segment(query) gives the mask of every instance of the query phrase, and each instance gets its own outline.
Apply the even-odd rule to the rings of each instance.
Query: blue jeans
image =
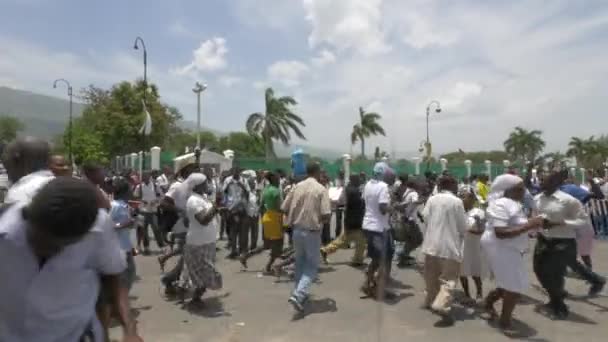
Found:
[[[321,231],[312,231],[295,225],[293,233],[293,240],[295,252],[295,287],[292,295],[302,304],[308,297],[311,285],[315,280],[317,276],[320,259],[321,235]]]

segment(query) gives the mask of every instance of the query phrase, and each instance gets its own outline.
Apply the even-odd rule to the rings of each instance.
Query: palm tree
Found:
[[[357,141],[361,141],[361,156],[364,157],[365,155],[365,139],[373,135],[379,135],[386,136],[385,132],[382,126],[378,122],[381,118],[380,114],[373,112],[365,112],[363,108],[359,107],[360,122],[354,125],[351,135],[351,143],[354,145]]]
[[[577,163],[582,164],[583,162],[585,151],[585,140],[577,137],[572,137],[569,143],[568,142],[569,149],[568,149],[566,154],[570,157],[574,157],[576,159]]]
[[[514,157],[515,160],[524,162],[526,159],[532,162],[535,161],[537,156],[541,153],[545,146],[545,141],[541,138],[542,134],[542,131],[534,130],[529,131],[521,127],[515,127],[514,131],[510,133],[509,137],[504,143],[505,151]]]
[[[579,166],[583,166],[587,168],[597,168],[601,167],[603,162],[608,154],[608,145],[603,138],[596,140],[594,136],[587,139],[583,139],[576,137],[572,137],[569,143],[569,148],[567,152],[567,156],[575,157]]]
[[[276,157],[273,144],[273,140],[280,140],[283,144],[288,145],[291,139],[292,130],[299,139],[306,139],[300,128],[305,126],[304,120],[292,111],[292,107],[297,104],[296,100],[291,96],[276,97],[273,88],[267,88],[265,92],[265,113],[263,114],[258,112],[250,114],[246,123],[246,128],[249,134],[264,141],[266,161]]]

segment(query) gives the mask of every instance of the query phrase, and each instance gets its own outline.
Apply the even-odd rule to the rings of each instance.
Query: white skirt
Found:
[[[529,285],[529,279],[523,252],[519,250],[495,237],[494,233],[490,231],[486,231],[481,239],[481,244],[484,252],[487,256],[490,268],[496,282],[497,287],[508,291],[522,294],[528,291]]]
[[[461,275],[468,277],[479,277],[483,279],[488,279],[489,273],[486,254],[482,250],[480,240],[482,235],[478,235],[467,233],[464,240],[463,247],[463,259],[461,265]]]

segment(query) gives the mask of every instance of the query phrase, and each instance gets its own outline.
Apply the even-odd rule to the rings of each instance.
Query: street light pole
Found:
[[[197,134],[195,154],[197,166],[200,162],[200,158],[201,148],[200,144],[201,122],[201,93],[207,89],[207,85],[196,82],[194,88],[192,89],[195,94],[197,94]]]
[[[141,37],[137,36],[135,40],[133,48],[137,51],[139,49],[138,42],[141,44],[143,51],[143,57],[144,73],[143,78],[144,88],[143,101],[145,109],[147,102],[147,92],[148,88],[147,83],[147,50],[144,41]],[[146,134],[145,129],[142,132],[142,146],[143,144],[142,153],[142,170],[145,170],[145,162],[146,150],[145,152],[146,146]],[[145,116],[143,120],[146,120]]]
[[[427,167],[426,165],[427,172],[430,168],[430,154],[429,154],[431,146],[429,131],[429,124],[430,110],[432,105],[436,105],[436,110],[435,108],[436,113],[440,113],[441,111],[441,106],[439,101],[435,100],[433,100],[427,105],[426,110],[426,146],[425,146],[427,153]]]
[[[72,129],[73,121],[73,91],[72,87],[68,81],[64,79],[56,79],[53,84],[53,88],[57,88],[57,82],[61,82],[67,85],[67,92],[69,99],[69,111],[68,134],[68,156],[70,167],[72,167],[73,158],[72,151],[72,135],[73,127]]]

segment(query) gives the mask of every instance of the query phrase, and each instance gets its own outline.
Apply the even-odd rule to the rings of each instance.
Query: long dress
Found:
[[[488,277],[488,267],[487,258],[481,247],[481,235],[477,235],[469,232],[467,232],[464,239],[463,246],[463,260],[461,266],[461,276],[478,277],[484,279]],[[472,228],[476,226],[475,216],[479,216],[483,220],[485,216],[484,211],[478,208],[473,208],[467,212],[467,228]]]
[[[490,267],[498,288],[517,293],[525,293],[529,287],[529,279],[524,256],[529,250],[529,239],[527,234],[522,234],[512,238],[500,239],[496,236],[494,227],[511,227],[521,225],[527,221],[521,204],[508,198],[501,198],[491,203],[487,211],[487,222],[486,229],[481,239],[481,243],[483,250],[487,256]]]

